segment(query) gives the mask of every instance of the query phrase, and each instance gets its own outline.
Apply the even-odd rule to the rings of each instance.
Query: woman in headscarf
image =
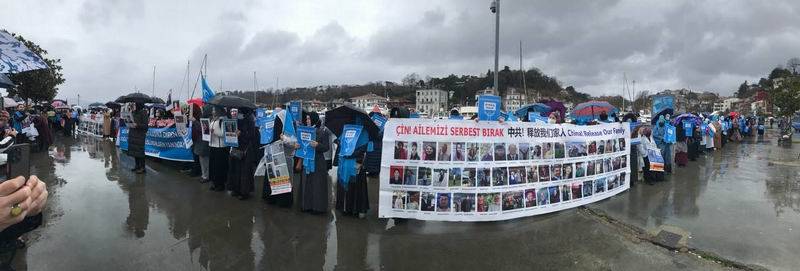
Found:
[[[223,191],[228,172],[228,167],[229,147],[226,146],[224,140],[225,135],[222,125],[225,118],[222,112],[222,109],[218,107],[213,107],[212,112],[212,117],[210,127],[210,140],[209,145],[210,149],[209,164],[209,178],[212,183],[210,189],[213,191]]]
[[[652,132],[650,128],[646,127],[642,127],[639,131],[641,144],[638,145],[639,150],[638,150],[640,158],[642,161],[641,165],[644,179],[647,184],[652,184],[655,182],[663,180],[663,172],[651,171],[650,168],[650,162],[648,158],[648,149],[657,149],[657,146],[653,140],[652,136]]]
[[[273,195],[269,182],[269,174],[264,174],[263,189],[263,194],[262,196],[268,204],[274,204],[280,207],[291,207],[293,203],[293,191],[291,192]],[[299,181],[299,175],[292,170],[294,167],[294,144],[286,144],[287,141],[283,141],[284,154],[287,165],[287,169],[289,169],[289,181],[292,187],[297,187],[296,185]],[[276,108],[272,114],[276,115],[274,121],[272,140],[268,143],[271,144],[283,139],[283,128],[286,112],[280,108]]]
[[[652,130],[652,137],[656,145],[660,150],[662,156],[664,160],[664,164],[665,171],[670,172],[671,170],[672,157],[670,148],[672,144],[665,142],[666,130],[666,120],[663,115],[658,118],[657,124]]]
[[[713,134],[714,147],[717,149],[722,148],[722,144],[723,130],[717,116],[714,116],[710,125],[709,126],[713,127],[715,131],[714,136]]]
[[[128,154],[135,158],[135,167],[131,170],[139,174],[145,173],[145,141],[148,129],[148,125],[149,121],[147,111],[142,103],[135,103],[135,110],[133,113],[133,123],[129,124],[128,147]],[[69,114],[65,114],[65,118],[69,118]],[[65,129],[65,133],[67,133],[69,129]],[[67,122],[71,122],[68,119]]]
[[[254,189],[254,174],[257,158],[262,158],[258,156],[259,138],[258,132],[255,126],[255,120],[251,110],[245,109],[237,110],[232,108],[230,117],[237,120],[237,146],[231,148],[228,162],[227,187],[233,196],[241,200],[245,200],[249,198]]]
[[[327,166],[324,155],[324,152],[330,148],[329,141],[329,134],[321,126],[320,118],[316,112],[303,113],[303,125],[316,128],[316,139],[309,143],[311,147],[315,149],[315,157],[312,159],[306,159],[302,160],[303,166],[303,174],[301,180],[301,210],[316,213],[323,213],[327,211],[328,205],[328,194],[330,182],[328,178]]]
[[[705,143],[705,147],[708,152],[713,151],[715,147],[714,136],[716,132],[716,130],[709,119],[704,120],[705,126],[705,130],[702,132],[704,132],[703,137]]]
[[[193,114],[191,135],[193,142],[193,154],[198,157],[196,163],[199,163],[201,175],[200,183],[205,183],[209,181],[209,163],[210,151],[209,142],[202,139],[203,133],[203,128],[200,119],[203,117],[209,117],[211,112],[203,111],[198,105],[190,105],[194,107]]]
[[[678,123],[676,126],[675,160],[675,162],[679,167],[685,167],[688,163],[688,143],[687,145],[688,138],[685,134],[685,130],[682,124]]]

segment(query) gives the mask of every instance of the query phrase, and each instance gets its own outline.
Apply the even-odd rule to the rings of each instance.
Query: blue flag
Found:
[[[293,116],[287,111],[285,115],[283,126],[283,134],[289,137],[296,137],[296,133],[295,129]]]
[[[297,126],[298,140],[298,144],[300,145],[300,149],[295,152],[295,156],[300,158],[307,159],[314,159],[315,155],[315,150],[310,144],[310,142],[316,140],[316,131],[314,127],[304,126]]]
[[[501,100],[499,96],[491,95],[480,95],[478,99],[478,114],[479,120],[485,120],[496,121],[500,117],[501,111]]]
[[[208,84],[205,78],[205,76],[203,76],[201,80],[202,96],[202,98],[203,102],[207,102],[215,96],[214,92]]]

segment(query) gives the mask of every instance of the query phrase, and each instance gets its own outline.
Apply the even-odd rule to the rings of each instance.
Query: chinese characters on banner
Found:
[[[516,122],[503,124],[465,121],[415,119],[390,119],[385,127],[380,178],[379,217],[392,217],[452,221],[495,221],[535,215],[576,207],[610,197],[629,188],[629,151],[630,125],[613,123],[590,126],[538,124]]]

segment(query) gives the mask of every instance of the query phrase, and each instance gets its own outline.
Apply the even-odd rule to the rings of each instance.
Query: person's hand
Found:
[[[310,141],[310,145],[315,148],[319,145],[318,142],[314,141]]]
[[[13,136],[16,136],[18,133],[15,129],[11,128],[9,129],[7,129],[6,134]]]
[[[299,149],[300,147],[301,146],[297,143],[293,143],[293,145],[295,149]]]
[[[237,137],[240,136],[241,132],[242,131],[238,130],[237,129],[236,134]]]
[[[21,222],[26,216],[30,207],[30,200],[31,191],[29,187],[25,185],[25,179],[22,176],[0,183],[0,230],[3,230],[10,226]],[[12,216],[12,210],[15,206],[16,205],[21,209],[21,213]]]
[[[31,204],[27,213],[31,215],[36,215],[40,213],[46,205],[49,194],[46,188],[46,184],[42,181],[36,176],[32,174],[25,185],[30,188],[31,192],[30,198],[31,200]]]
[[[498,122],[499,124],[503,124],[504,122],[504,118],[500,117],[499,119],[498,117]]]

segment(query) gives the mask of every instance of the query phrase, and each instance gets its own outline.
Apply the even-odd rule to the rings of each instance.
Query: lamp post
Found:
[[[493,86],[497,95],[499,95],[498,81],[499,53],[499,29],[500,7],[500,0],[493,0],[490,6],[490,11],[495,14],[495,22],[496,20],[495,29],[495,48],[494,71],[494,79]]]

